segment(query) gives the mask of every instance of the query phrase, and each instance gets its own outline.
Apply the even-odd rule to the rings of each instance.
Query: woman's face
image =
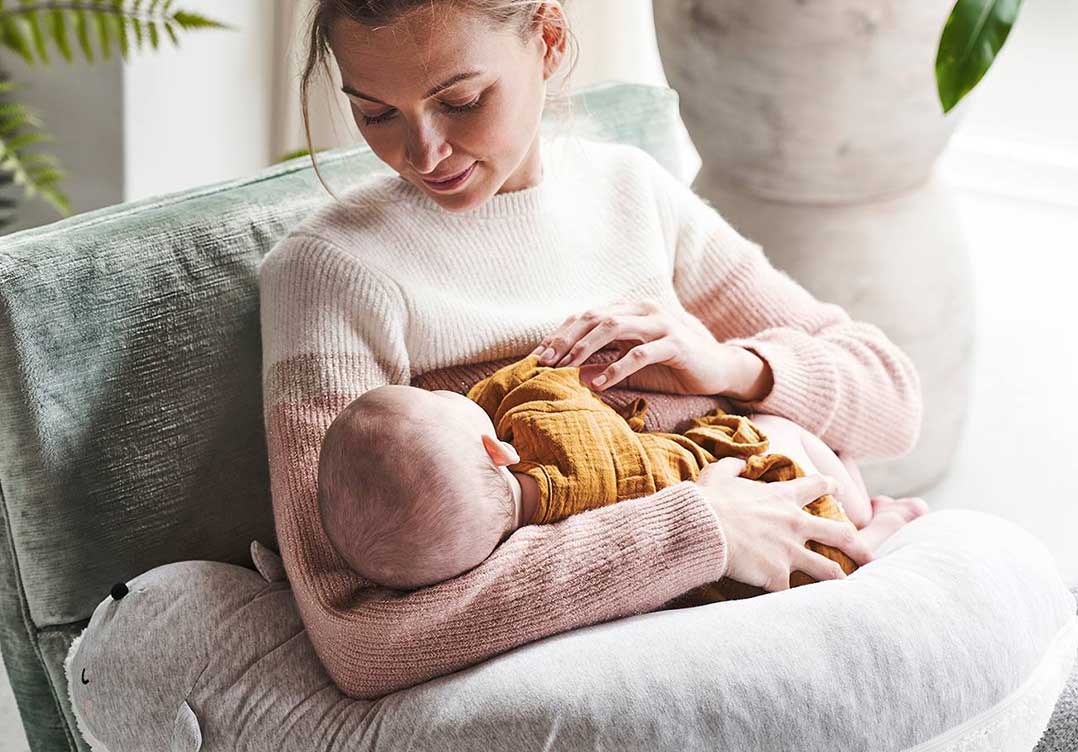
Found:
[[[560,55],[551,53],[543,34],[536,33],[527,45],[510,29],[491,30],[478,16],[443,2],[408,13],[392,25],[371,29],[341,18],[331,31],[330,42],[358,128],[375,155],[449,211],[463,211],[480,205],[496,194],[538,185],[542,177],[538,132],[545,95],[545,80],[556,70]],[[428,180],[452,177],[468,171],[466,178],[446,187],[431,186]],[[557,6],[543,6],[550,12],[561,13]]]

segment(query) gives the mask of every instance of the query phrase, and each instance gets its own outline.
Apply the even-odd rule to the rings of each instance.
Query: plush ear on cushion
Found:
[[[271,550],[256,540],[252,540],[250,548],[251,557],[256,568],[268,582],[286,581],[287,577],[281,558]]]
[[[198,719],[189,704],[185,701],[179,707],[175,720],[170,746],[170,752],[199,752],[202,745],[202,734]]]

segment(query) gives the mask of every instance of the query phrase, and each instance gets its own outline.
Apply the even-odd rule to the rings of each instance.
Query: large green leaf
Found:
[[[944,113],[948,112],[970,91],[974,88],[988,70],[1005,41],[1015,21],[1022,0],[957,0],[941,35],[936,62],[937,89]]]

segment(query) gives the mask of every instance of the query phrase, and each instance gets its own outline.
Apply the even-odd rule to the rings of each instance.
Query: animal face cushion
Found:
[[[344,696],[330,680],[307,638],[279,557],[255,540],[250,550],[258,571],[220,562],[186,561],[163,565],[117,585],[96,608],[86,629],[73,641],[65,661],[69,695],[79,729],[94,752],[231,750],[241,749],[309,750],[311,741],[340,702],[370,705]],[[256,721],[272,705],[297,709],[285,734],[280,727]],[[362,721],[366,708],[355,708],[345,726]],[[342,746],[351,736],[348,729],[340,729]]]

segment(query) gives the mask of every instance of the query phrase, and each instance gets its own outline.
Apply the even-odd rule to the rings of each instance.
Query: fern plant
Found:
[[[95,60],[94,37],[102,60],[110,60],[115,50],[126,61],[135,47],[140,52],[147,45],[157,50],[165,34],[178,48],[178,31],[211,28],[234,28],[195,13],[172,9],[175,0],[0,0],[0,46],[18,54],[29,64],[49,64],[49,42],[69,64],[74,60],[73,41],[89,63]],[[27,151],[30,146],[53,139],[46,133],[40,116],[15,100],[17,84],[0,70],[0,186],[20,185],[28,199],[38,194],[57,209],[62,216],[71,215],[70,202],[58,184],[66,175],[54,155]],[[18,202],[8,196],[0,199],[0,228],[11,223]]]

